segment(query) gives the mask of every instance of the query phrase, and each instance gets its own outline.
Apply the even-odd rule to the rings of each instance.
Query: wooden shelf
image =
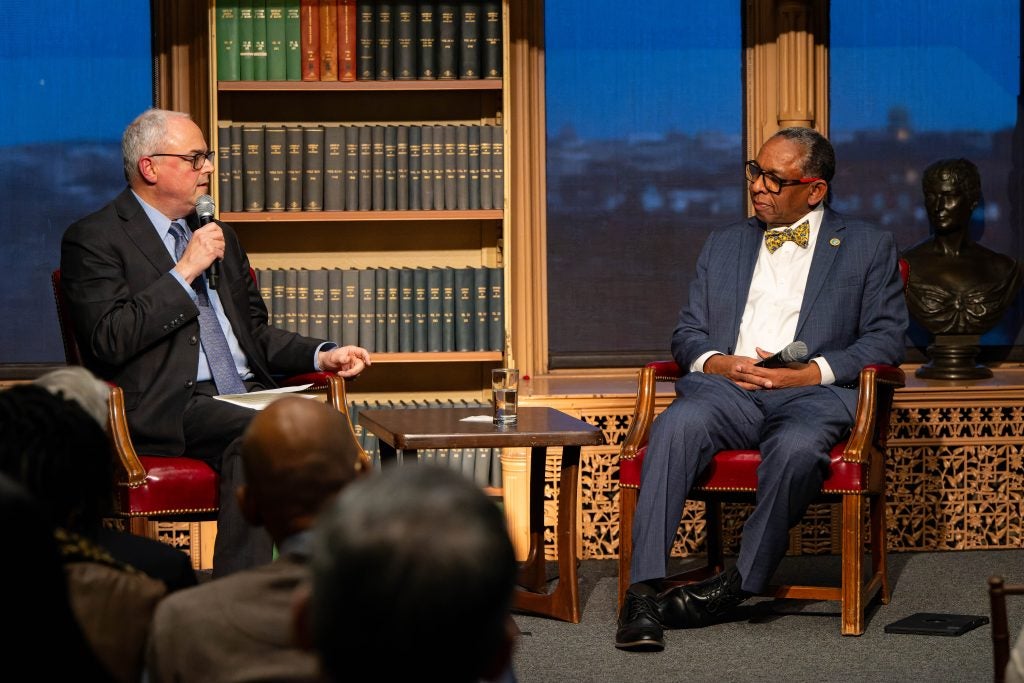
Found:
[[[220,220],[231,223],[276,222],[293,223],[330,222],[408,221],[475,220],[503,220],[503,210],[453,210],[431,211],[414,210],[394,211],[334,211],[254,212],[234,212],[222,211],[219,216]]]
[[[254,92],[269,91],[292,92],[337,91],[451,91],[486,90],[501,91],[503,83],[501,79],[465,79],[459,80],[367,81],[343,82],[308,81],[217,81],[217,89],[221,92]]]
[[[481,351],[479,352],[419,352],[397,353],[372,353],[371,358],[373,364],[398,363],[425,363],[448,362],[499,362],[503,359],[500,351]]]

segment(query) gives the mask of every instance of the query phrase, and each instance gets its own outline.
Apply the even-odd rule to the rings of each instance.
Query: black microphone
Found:
[[[794,341],[776,353],[755,363],[755,367],[778,368],[784,367],[789,363],[802,361],[806,358],[808,351],[806,344],[801,341]]]
[[[214,221],[215,205],[212,196],[205,194],[198,198],[196,205],[196,210],[200,225],[204,226]],[[209,289],[217,289],[219,277],[219,259],[215,259],[209,266],[206,273]]]

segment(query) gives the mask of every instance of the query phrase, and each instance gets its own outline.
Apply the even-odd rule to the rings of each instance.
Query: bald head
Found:
[[[243,438],[242,457],[245,469],[246,483],[240,494],[243,509],[250,522],[262,524],[276,541],[309,527],[325,502],[355,477],[357,472],[358,448],[343,414],[319,401],[292,396],[275,401],[253,419]]]

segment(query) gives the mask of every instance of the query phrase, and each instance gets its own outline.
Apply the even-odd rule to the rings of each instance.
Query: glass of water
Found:
[[[504,426],[515,425],[517,421],[517,414],[519,370],[510,368],[492,369],[492,397],[494,409],[493,421],[495,425]]]

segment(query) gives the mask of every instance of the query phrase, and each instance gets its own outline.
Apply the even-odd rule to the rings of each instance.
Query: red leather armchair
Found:
[[[873,365],[861,370],[857,411],[851,435],[831,449],[832,471],[824,482],[819,501],[842,505],[842,586],[771,586],[766,594],[776,597],[840,601],[842,606],[841,632],[845,635],[861,635],[865,628],[865,606],[877,593],[886,605],[890,596],[886,564],[885,463],[889,418],[895,389],[904,385],[904,371],[891,366]],[[632,552],[632,529],[642,463],[654,414],[657,381],[674,383],[682,374],[674,361],[650,362],[640,371],[636,404],[632,422],[619,454],[619,606],[630,583],[630,567]],[[690,497],[705,501],[707,566],[670,578],[671,583],[688,583],[724,570],[722,539],[722,502],[752,501],[757,487],[756,470],[761,458],[757,450],[732,450],[718,452],[695,486]],[[862,552],[868,540],[870,530],[871,572],[862,579]],[[863,500],[869,500],[869,530],[864,527]]]

